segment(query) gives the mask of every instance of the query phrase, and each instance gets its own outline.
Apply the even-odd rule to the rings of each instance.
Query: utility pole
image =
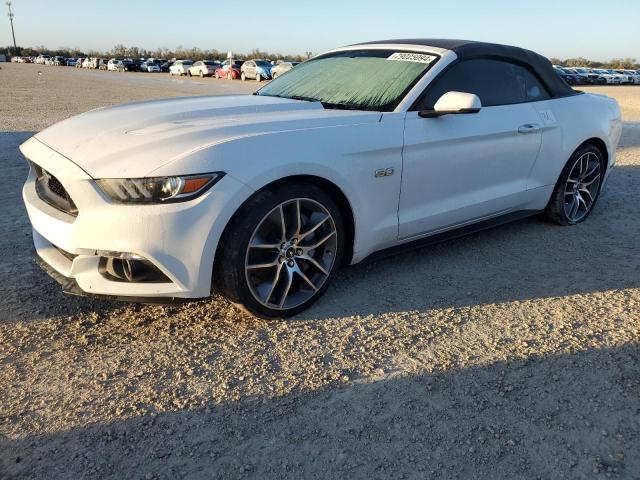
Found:
[[[11,8],[12,2],[10,1],[6,1],[6,4],[8,8],[9,13],[8,14],[9,19],[10,19],[12,35],[13,41],[14,51],[17,55],[17,48],[13,23],[14,14],[12,13]]]

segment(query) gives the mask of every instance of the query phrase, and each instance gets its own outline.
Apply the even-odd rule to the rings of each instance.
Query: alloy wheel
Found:
[[[592,152],[587,152],[578,158],[571,169],[565,185],[565,197],[564,208],[567,218],[572,222],[578,222],[584,218],[589,212],[593,206],[599,190],[601,181],[601,164],[600,160],[596,154]]]
[[[294,308],[313,298],[324,284],[333,269],[338,246],[337,231],[334,219],[326,208],[317,201],[307,198],[296,198],[282,203],[274,208],[262,219],[253,233],[249,242],[245,258],[245,277],[252,295],[260,304],[271,309],[284,310]]]

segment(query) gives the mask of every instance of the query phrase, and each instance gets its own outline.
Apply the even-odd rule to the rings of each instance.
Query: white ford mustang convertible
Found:
[[[142,102],[94,110],[59,123],[35,135],[20,147],[31,167],[23,192],[40,264],[70,292],[143,302],[198,299],[217,291],[254,314],[263,317],[284,317],[300,312],[322,295],[340,265],[357,263],[372,254],[417,241],[429,242],[541,212],[559,225],[573,225],[588,218],[615,162],[615,149],[621,133],[621,115],[617,103],[610,98],[571,90],[556,74],[548,60],[533,52],[515,47],[459,40],[395,40],[348,46],[315,57],[268,84],[253,95],[182,98]]]

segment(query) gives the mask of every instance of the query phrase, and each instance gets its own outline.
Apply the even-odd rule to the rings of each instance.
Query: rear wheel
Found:
[[[297,184],[261,191],[251,198],[233,218],[222,237],[214,269],[214,284],[233,302],[242,306],[254,315],[270,318],[279,318],[291,316],[307,308],[323,294],[341,262],[343,251],[344,231],[341,213],[330,196],[313,184]]]
[[[587,144],[576,150],[566,165],[561,174],[545,212],[547,218],[561,225],[573,225],[584,221],[592,211],[599,196],[604,175],[605,165],[603,156],[600,150],[593,145]]]

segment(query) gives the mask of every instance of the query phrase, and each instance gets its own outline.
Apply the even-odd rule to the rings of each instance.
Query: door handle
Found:
[[[518,132],[523,134],[537,132],[540,130],[540,126],[537,124],[533,124],[529,123],[531,124],[525,124],[518,127]]]

